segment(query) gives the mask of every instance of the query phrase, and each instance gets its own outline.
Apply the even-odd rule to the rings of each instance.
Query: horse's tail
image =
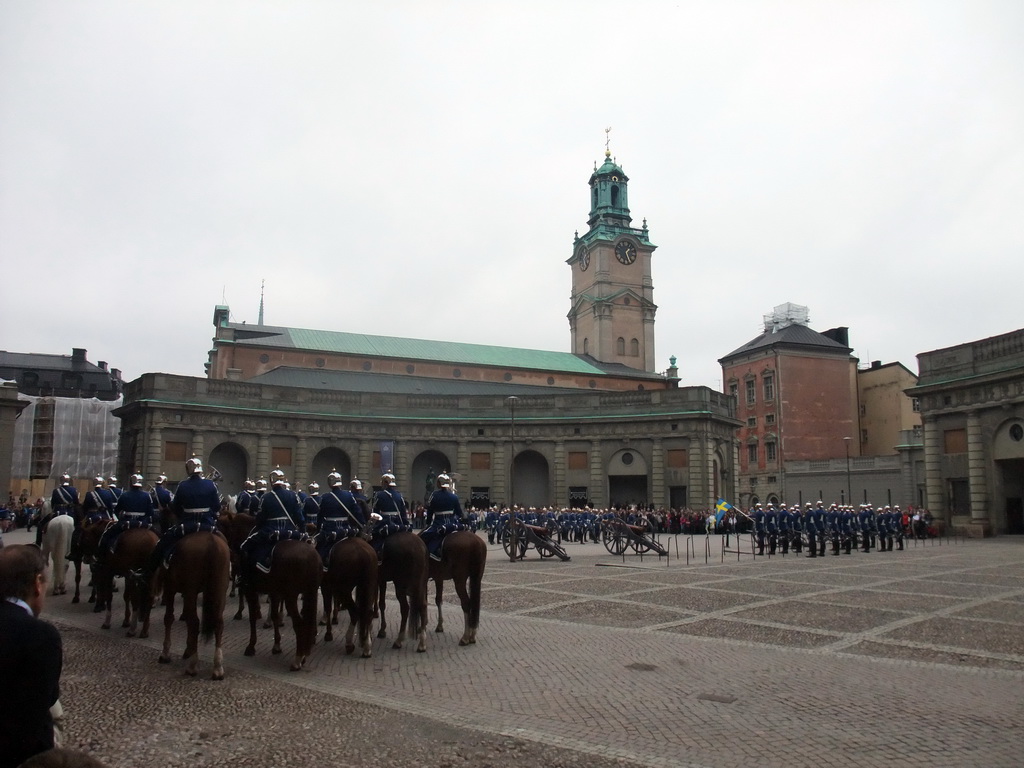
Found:
[[[203,580],[203,593],[201,623],[201,631],[204,641],[209,642],[215,635],[218,618],[222,620],[227,586],[223,579],[224,559],[220,553],[222,541],[215,533],[209,539],[205,561],[205,574]]]
[[[479,625],[482,585],[482,580],[485,568],[487,550],[485,544],[474,535],[474,539],[479,542],[479,546],[475,546],[470,553],[469,562],[469,586],[468,590],[469,596],[469,609],[467,619],[467,626],[475,630]]]

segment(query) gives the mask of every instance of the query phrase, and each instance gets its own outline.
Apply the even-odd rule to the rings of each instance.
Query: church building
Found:
[[[298,490],[315,480],[323,485],[330,470],[375,484],[382,471],[392,470],[409,501],[424,497],[430,477],[441,471],[453,472],[466,505],[582,506],[639,505],[706,508],[731,491],[737,459],[734,399],[706,387],[679,387],[674,357],[667,371],[656,372],[651,242],[646,222],[634,229],[628,205],[628,178],[607,151],[605,161],[590,177],[588,230],[575,238],[566,262],[571,271],[570,353],[231,322],[228,306],[214,308],[215,333],[204,378],[148,373],[125,386],[122,417],[121,470],[177,476],[186,458],[195,453],[220,472],[222,492],[237,493],[245,479],[264,476],[280,465]]]

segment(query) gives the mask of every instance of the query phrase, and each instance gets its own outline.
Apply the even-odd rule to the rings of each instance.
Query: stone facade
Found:
[[[382,447],[393,445],[394,467],[402,491],[413,501],[423,497],[430,472],[454,471],[460,496],[466,501],[547,506],[631,504],[710,508],[719,496],[733,495],[736,420],[731,399],[704,386],[652,391],[523,395],[516,400],[514,423],[508,399],[498,395],[444,396],[388,395],[372,392],[330,391],[148,373],[126,386],[122,418],[121,467],[125,475],[139,468],[148,478],[162,472],[177,479],[186,456],[199,455],[224,476],[219,485],[225,494],[236,494],[247,477],[265,476],[279,464],[298,489],[315,480],[322,485],[331,469],[373,483],[380,479]]]
[[[918,355],[919,382],[906,392],[918,400],[922,420],[927,504],[934,517],[978,535],[1024,532],[1024,362],[1024,329],[1002,335]]]

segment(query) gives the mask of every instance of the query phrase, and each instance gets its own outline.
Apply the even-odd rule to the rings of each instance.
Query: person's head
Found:
[[[246,479],[244,483],[244,490],[247,492],[254,492],[256,489],[256,485],[254,481],[250,479]]]
[[[118,487],[118,482],[119,484],[118,478],[114,475],[110,475],[107,481],[110,488],[114,488]]]
[[[385,488],[392,487],[396,486],[396,479],[395,475],[389,472],[385,472],[387,473],[382,474],[381,481],[381,486]]]
[[[9,598],[17,598],[27,603],[37,616],[41,611],[46,588],[46,562],[40,549],[32,545],[12,545],[0,549],[0,601]]]
[[[362,483],[358,478],[353,478],[350,484],[350,490],[353,492],[362,492]]]
[[[63,473],[60,479],[61,485],[66,486],[71,484],[71,476],[67,473]]]
[[[449,475],[443,473],[438,475],[436,479],[436,484],[438,489],[450,489],[451,481]]]
[[[309,483],[308,488],[309,494],[313,495],[317,495],[319,493],[320,487],[318,483],[314,481],[314,482]]]
[[[282,488],[286,486],[287,482],[285,474],[279,467],[270,472],[270,477],[271,485],[277,488]]]
[[[204,472],[202,461],[199,457],[193,456],[187,460],[185,465],[187,474],[191,476],[194,475],[200,475]]]
[[[130,486],[133,488],[139,488],[141,489],[144,483],[144,477],[139,473],[135,473],[130,476]]]
[[[156,485],[162,486],[167,482],[168,478],[165,474],[161,473],[157,476]]]
[[[335,468],[328,476],[328,484],[333,488],[338,488],[344,485],[342,476]]]
[[[105,483],[105,478],[100,475],[96,475],[93,480],[95,488],[102,488]]]

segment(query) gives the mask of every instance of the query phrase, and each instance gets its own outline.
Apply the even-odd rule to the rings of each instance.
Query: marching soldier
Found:
[[[769,501],[765,514],[765,526],[768,539],[769,549],[769,556],[775,555],[778,537],[778,513],[773,503]]]
[[[321,501],[319,492],[320,488],[319,484],[315,481],[308,484],[308,491],[303,502],[302,511],[303,517],[307,526],[312,526],[316,527],[318,523],[319,509]]]
[[[112,493],[104,487],[105,479],[98,474],[94,479],[94,488],[86,494],[82,502],[83,518],[83,525],[90,524],[105,519],[111,519],[116,501]]]
[[[258,500],[255,494],[256,488],[255,482],[250,479],[246,479],[240,492],[236,498],[235,503],[235,509],[236,513],[254,515],[258,506]]]
[[[790,539],[790,528],[788,507],[783,503],[780,504],[777,514],[778,537],[781,545],[782,555],[788,554]]]
[[[760,502],[756,503],[752,517],[754,521],[755,530],[758,548],[758,555],[763,555],[764,553],[766,534],[766,514]]]
[[[107,488],[113,500],[115,508],[117,501],[123,493],[123,489],[119,488],[119,479],[114,475],[110,475],[107,480]]]

